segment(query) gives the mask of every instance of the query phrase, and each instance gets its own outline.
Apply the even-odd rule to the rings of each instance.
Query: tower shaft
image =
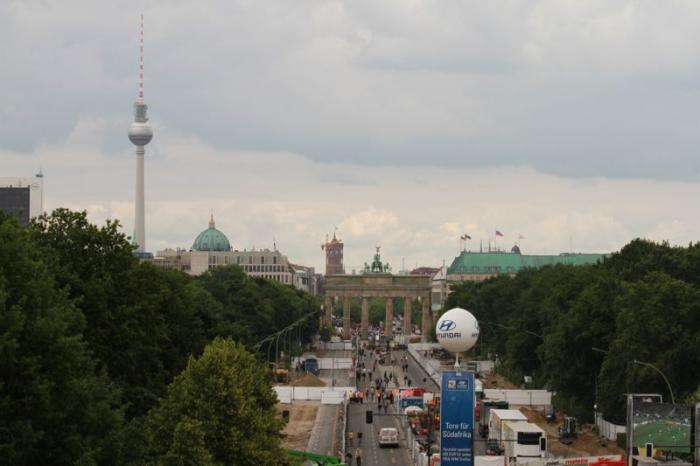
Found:
[[[136,185],[135,208],[134,242],[137,246],[137,253],[146,253],[145,240],[145,207],[144,184],[144,159],[145,151],[144,146],[137,146],[136,149]]]

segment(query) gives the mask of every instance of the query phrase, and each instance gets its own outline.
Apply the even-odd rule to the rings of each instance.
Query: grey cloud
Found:
[[[100,150],[114,157],[130,149],[125,133],[135,93],[138,14],[144,9],[146,20],[146,96],[158,140],[164,128],[183,137],[195,137],[218,149],[293,152],[326,164],[470,168],[488,166],[529,166],[539,171],[573,177],[601,176],[696,180],[700,171],[696,155],[699,143],[697,73],[700,68],[700,5],[690,0],[665,3],[639,1],[564,3],[554,0],[467,2],[352,1],[178,2],[102,2],[53,0],[41,2],[3,2],[0,6],[0,56],[7,65],[0,76],[0,149],[30,153],[42,144],[62,143],[81,119],[100,118],[105,126]]]

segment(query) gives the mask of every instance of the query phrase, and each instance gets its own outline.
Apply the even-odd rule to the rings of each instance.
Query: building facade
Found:
[[[154,265],[168,269],[179,270],[191,275],[196,276],[218,267],[233,265],[239,266],[248,276],[269,279],[284,284],[290,285],[313,294],[317,294],[318,286],[314,268],[291,264],[285,255],[276,249],[233,250],[226,235],[215,227],[213,215],[209,222],[209,227],[200,233],[196,238],[190,250],[182,249],[167,249],[157,252],[153,261]]]
[[[28,225],[31,218],[41,215],[43,212],[43,175],[40,173],[33,177],[0,177],[0,210],[6,214],[15,218],[22,225]]]

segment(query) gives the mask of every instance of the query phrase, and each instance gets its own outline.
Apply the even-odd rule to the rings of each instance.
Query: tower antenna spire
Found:
[[[144,16],[142,13],[140,16],[140,44],[139,67],[139,79],[138,100],[139,104],[144,102]]]

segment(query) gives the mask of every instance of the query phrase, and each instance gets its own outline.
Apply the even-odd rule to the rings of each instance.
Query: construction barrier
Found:
[[[348,399],[350,395],[355,391],[354,387],[306,387],[284,386],[274,386],[273,388],[277,394],[278,399],[280,403],[292,403],[295,401],[303,401],[307,400],[316,401],[320,401],[325,404],[339,404],[336,400],[341,400]],[[324,402],[324,392],[326,401]]]

